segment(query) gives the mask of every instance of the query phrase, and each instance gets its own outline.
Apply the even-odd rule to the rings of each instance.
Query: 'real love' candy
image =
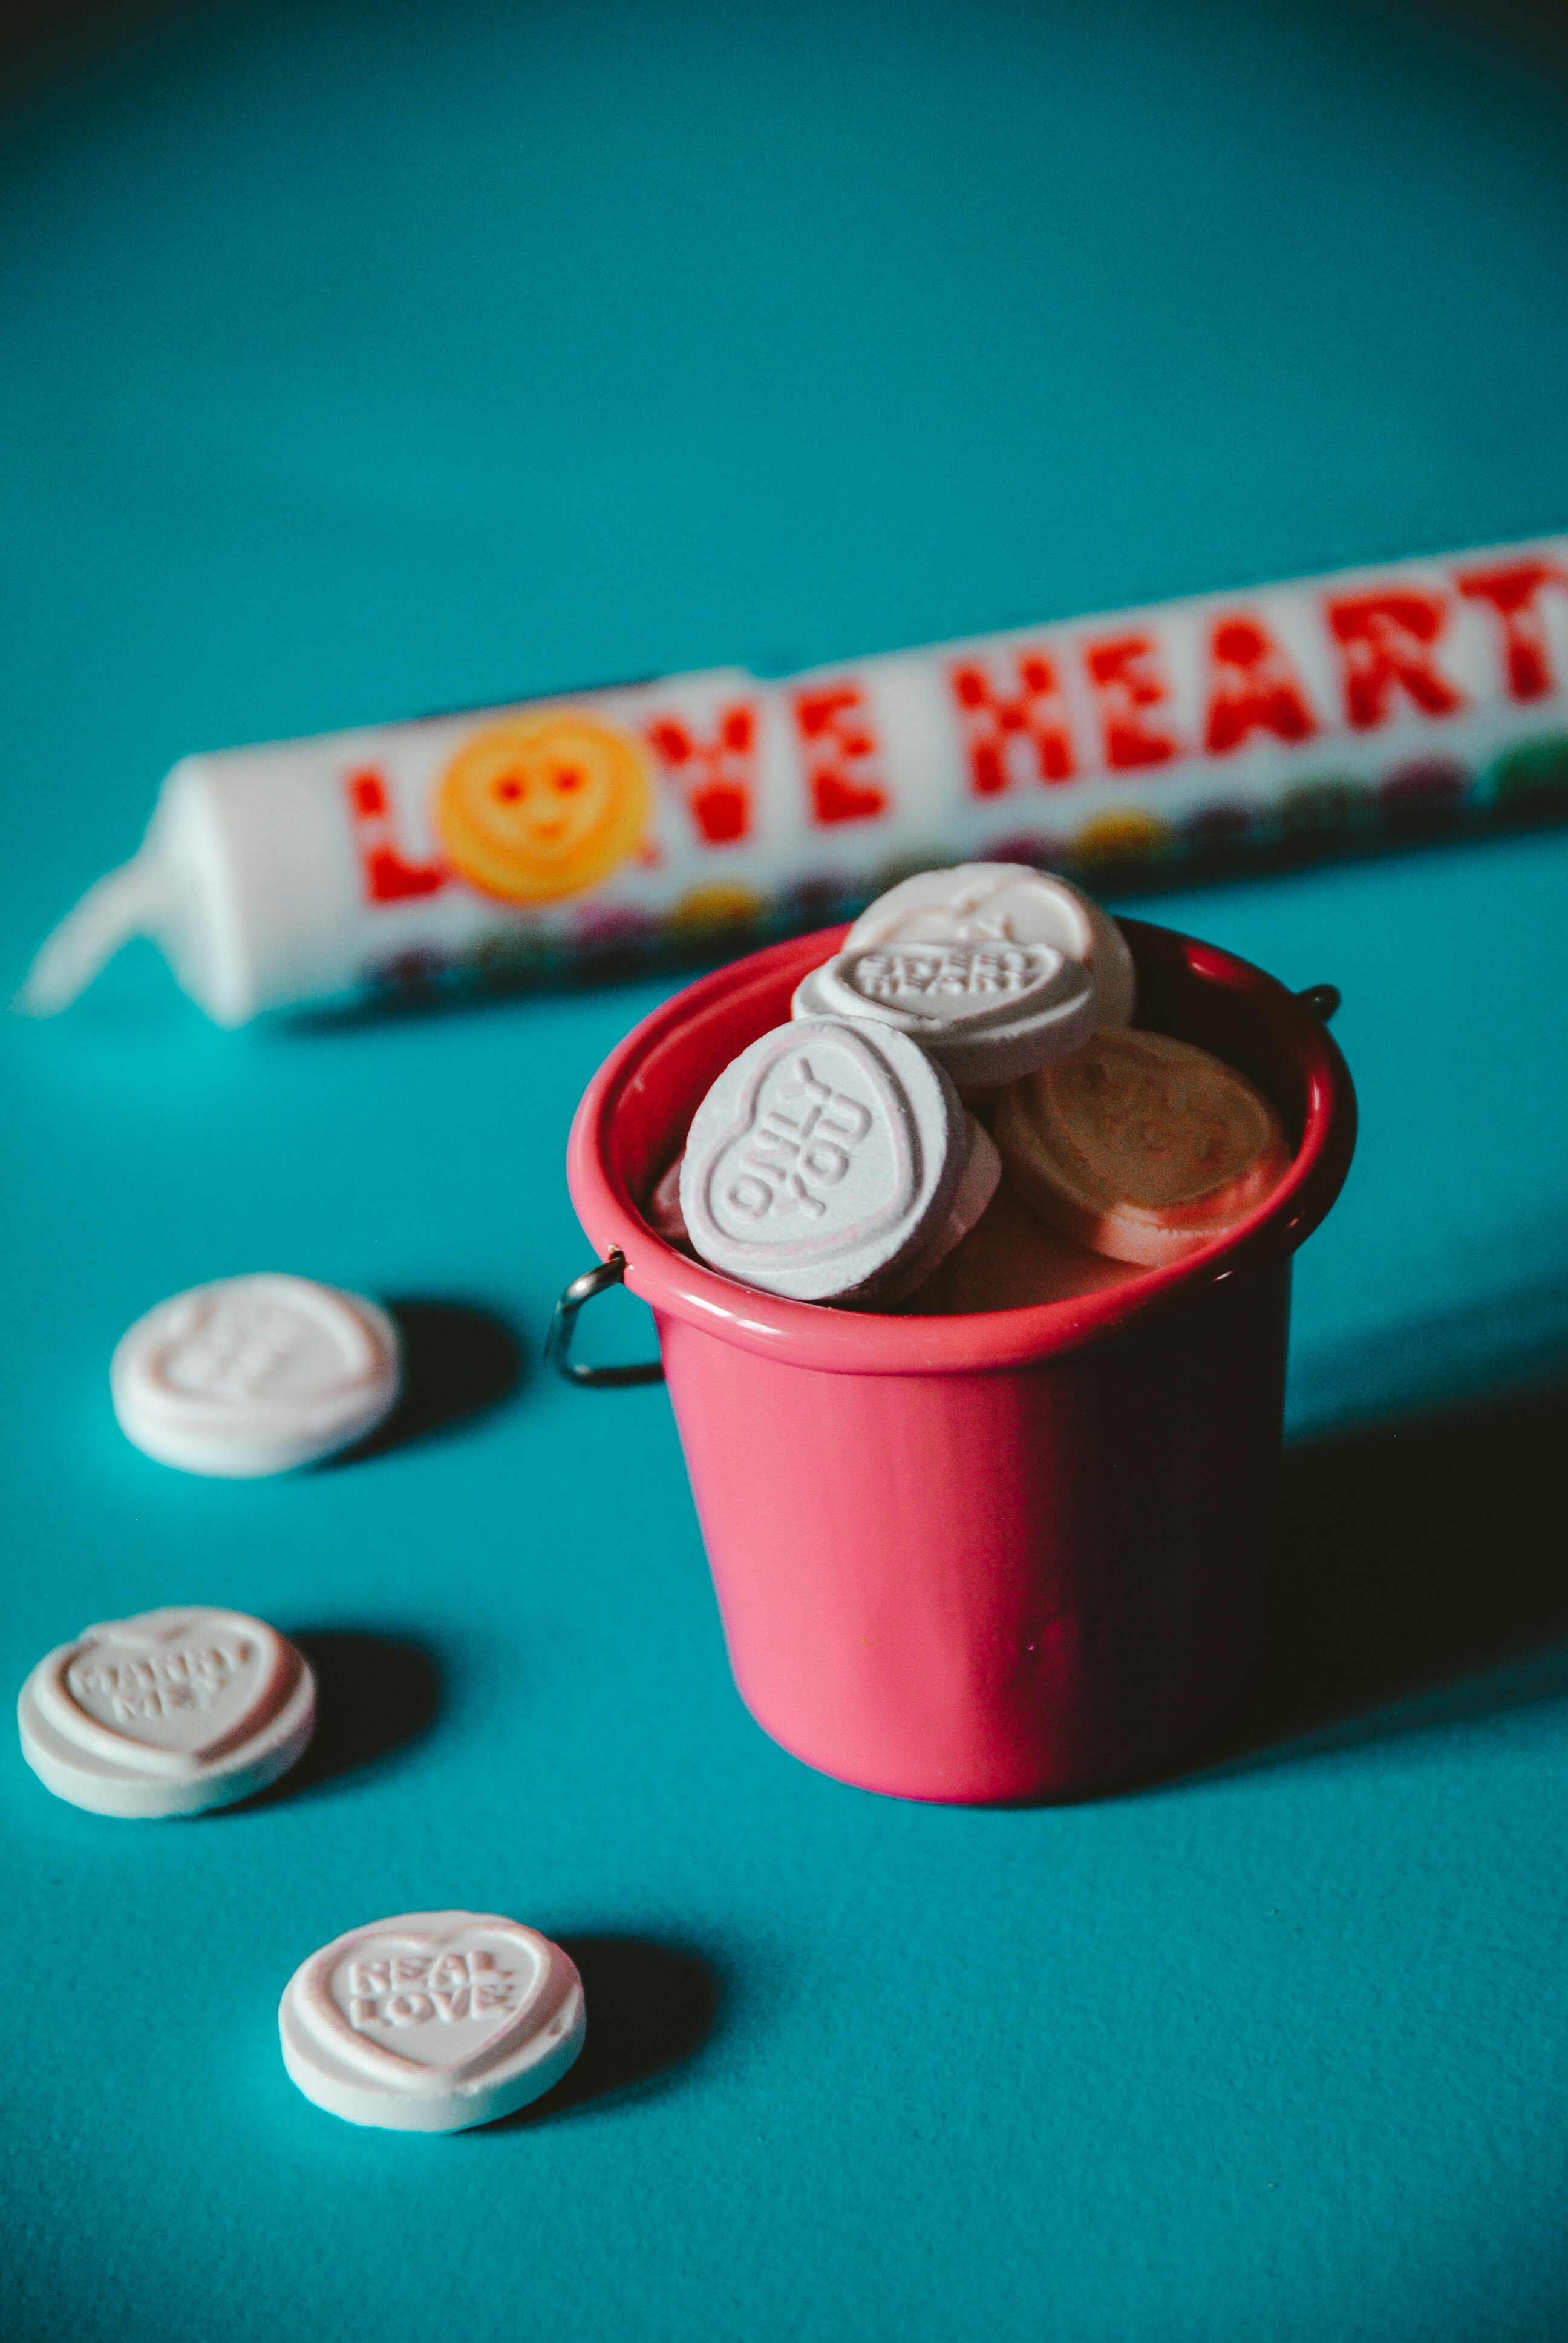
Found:
[[[708,1093],[693,1119],[682,1163],[679,1202],[692,1246],[705,1262],[745,1282],[803,1302],[865,1299],[933,1264],[938,1245],[960,1193],[971,1146],[970,1122],[944,1070],[902,1033],[867,1020],[806,1019],[765,1033],[732,1061]]]
[[[1134,1011],[1136,980],[1131,953],[1114,919],[1087,895],[1060,878],[1024,864],[970,862],[918,873],[879,896],[855,921],[845,940],[845,950],[893,943],[923,942],[1045,944],[1089,968],[1093,978],[1095,1022],[1126,1025]]]
[[[898,940],[843,950],[801,980],[791,1004],[796,1017],[834,1017],[872,1021],[908,1035],[942,1065],[958,1086],[984,1090],[1004,1085],[1081,1048],[1095,1029],[1094,981],[1087,967],[1048,943]]]
[[[1019,1081],[1002,1096],[994,1131],[1009,1182],[1033,1209],[1064,1235],[1108,1258],[1157,1268],[1181,1259],[1235,1225],[1265,1200],[1288,1167],[1292,1151],[1280,1115],[1269,1100],[1237,1071],[1199,1048],[1158,1032],[1102,1028],[1078,1055]]]
[[[586,2036],[586,2013],[581,1978],[568,1953],[537,1931],[503,1916],[449,1910],[404,1915],[347,1932],[304,1962],[286,1986],[278,2009],[281,2046],[286,2071],[307,2098],[347,2121],[379,2128],[439,2133],[468,2128],[515,2112],[549,2089],[577,2060]]]

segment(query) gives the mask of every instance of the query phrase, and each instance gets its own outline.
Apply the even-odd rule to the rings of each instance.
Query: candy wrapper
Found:
[[[1104,892],[1359,847],[1474,820],[1525,820],[1568,807],[1568,538],[1231,593],[845,663],[773,682],[731,669],[183,759],[167,777],[139,853],[93,888],[41,950],[22,998],[35,1013],[64,1008],[129,935],[155,936],[187,991],[220,1023],[377,988],[497,981],[800,930],[850,913],[909,871],[959,860],[1000,860],[1065,870]]]

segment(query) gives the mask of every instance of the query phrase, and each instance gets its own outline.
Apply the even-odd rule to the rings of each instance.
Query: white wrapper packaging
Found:
[[[1471,815],[1513,820],[1568,804],[1568,538],[1242,591],[842,664],[773,683],[729,669],[183,759],[166,778],[142,850],[91,890],[39,952],[22,1004],[42,1014],[65,1006],[128,935],[154,935],[188,992],[220,1023],[408,980],[498,977],[730,934],[739,941],[843,917],[908,871],[967,858],[1064,869],[1095,884],[1337,846]]]

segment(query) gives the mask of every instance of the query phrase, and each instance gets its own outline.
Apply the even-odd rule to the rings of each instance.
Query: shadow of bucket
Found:
[[[1266,1650],[1272,1511],[1280,1456],[1291,1257],[1338,1196],[1354,1148],[1355,1104],[1350,1076],[1314,1006],[1239,959],[1157,926],[1122,922],[1139,970],[1138,1022],[1212,1051],[1273,1098],[1296,1144],[1292,1170],[1266,1202],[1233,1231],[1182,1262],[1091,1297],[981,1315],[900,1317],[793,1302],[738,1284],[671,1249],[648,1229],[638,1208],[719,1072],[756,1037],[788,1020],[795,984],[839,946],[840,929],[771,947],[693,984],[647,1018],[605,1061],[580,1102],[568,1151],[571,1198],[596,1251],[625,1254],[625,1282],[651,1306],[739,1691],[762,1728],[808,1765],[864,1788],[917,1799],[987,1803],[1083,1796],[1170,1769],[1252,1692]]]

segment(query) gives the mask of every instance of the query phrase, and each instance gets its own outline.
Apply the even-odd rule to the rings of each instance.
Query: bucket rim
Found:
[[[981,1373],[1042,1365],[1124,1333],[1246,1273],[1282,1264],[1320,1224],[1342,1190],[1354,1150],[1357,1115],[1354,1088],[1343,1057],[1314,1009],[1271,976],[1234,954],[1154,922],[1120,920],[1138,967],[1141,998],[1147,975],[1226,997],[1228,1005],[1250,1013],[1263,1034],[1294,1059],[1304,1095],[1301,1139],[1291,1168],[1270,1195],[1238,1225],[1185,1258],[1101,1292],[1004,1311],[938,1316],[882,1313],[794,1301],[740,1283],[673,1249],[651,1229],[607,1160],[616,1111],[654,1051],[681,1026],[739,987],[760,989],[803,975],[838,950],[848,928],[834,927],[773,944],[698,978],[641,1020],[604,1060],[579,1101],[568,1144],[568,1186],[580,1222],[601,1258],[617,1250],[625,1257],[625,1283],[655,1311],[761,1356],[826,1372],[891,1375]]]

